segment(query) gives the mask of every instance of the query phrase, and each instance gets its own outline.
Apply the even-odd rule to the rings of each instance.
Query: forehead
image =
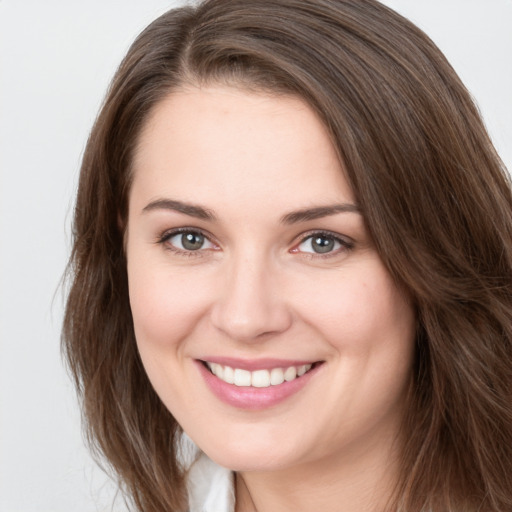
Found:
[[[309,106],[298,97],[258,94],[230,87],[211,87],[180,90],[172,93],[156,106],[141,132],[134,160],[134,177],[132,195],[153,199],[158,195],[176,197],[202,203],[231,204],[243,207],[253,200],[260,201],[260,206],[276,207],[276,202],[284,207],[289,202],[317,203],[353,200],[342,166],[325,127]]]

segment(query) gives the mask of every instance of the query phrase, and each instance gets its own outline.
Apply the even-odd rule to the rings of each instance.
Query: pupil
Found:
[[[314,251],[318,253],[325,253],[329,252],[333,249],[334,245],[334,241],[332,238],[328,238],[323,236],[322,237],[318,237],[314,238],[312,243]]]
[[[204,242],[204,236],[198,234],[192,233],[182,234],[182,244],[185,249],[190,250],[197,250],[201,248]]]

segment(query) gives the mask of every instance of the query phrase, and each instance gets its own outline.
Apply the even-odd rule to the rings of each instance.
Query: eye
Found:
[[[314,233],[304,238],[303,238],[299,245],[297,245],[294,251],[312,254],[325,255],[332,253],[336,253],[343,249],[347,250],[352,248],[353,244],[335,235],[327,233]]]
[[[188,253],[208,249],[214,249],[216,247],[205,235],[198,231],[187,229],[183,229],[178,231],[172,231],[165,234],[160,238],[159,242],[163,243],[171,249],[177,252]]]

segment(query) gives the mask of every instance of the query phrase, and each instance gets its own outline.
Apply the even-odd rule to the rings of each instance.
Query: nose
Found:
[[[272,269],[270,264],[262,258],[246,256],[226,263],[220,289],[216,295],[217,299],[212,307],[211,316],[214,326],[232,339],[239,341],[252,342],[266,339],[270,336],[279,334],[287,330],[292,322],[292,315],[279,278],[278,269]]]

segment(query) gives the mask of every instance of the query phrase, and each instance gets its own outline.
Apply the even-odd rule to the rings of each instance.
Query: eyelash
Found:
[[[204,250],[199,249],[195,251],[193,250],[184,250],[167,243],[170,239],[177,235],[184,234],[191,234],[202,237],[206,240],[213,244],[211,241],[211,236],[201,230],[192,228],[178,228],[172,230],[163,232],[157,239],[157,243],[163,245],[167,251],[168,250],[180,256],[193,257],[200,257],[204,256]]]
[[[312,259],[323,259],[337,256],[341,252],[351,251],[354,247],[354,242],[346,239],[335,233],[327,231],[311,231],[302,235],[300,239],[289,252],[299,253],[304,257]],[[171,251],[179,256],[194,257],[203,257],[205,250],[200,249],[196,250],[184,250],[167,243],[173,237],[180,234],[191,234],[203,237],[206,240],[215,245],[211,240],[211,236],[201,230],[193,228],[179,228],[163,232],[157,239],[157,243],[165,246],[165,249]],[[298,250],[298,247],[307,241],[316,237],[330,239],[339,244],[341,248],[324,253],[307,252]]]
[[[337,256],[342,252],[346,252],[351,251],[354,247],[354,242],[333,232],[320,230],[321,231],[311,231],[302,235],[299,242],[291,250],[291,252],[298,253],[298,247],[306,242],[307,240],[317,238],[324,238],[332,240],[340,245],[338,249],[324,253],[317,253],[300,251],[302,256],[311,259],[324,259]]]

